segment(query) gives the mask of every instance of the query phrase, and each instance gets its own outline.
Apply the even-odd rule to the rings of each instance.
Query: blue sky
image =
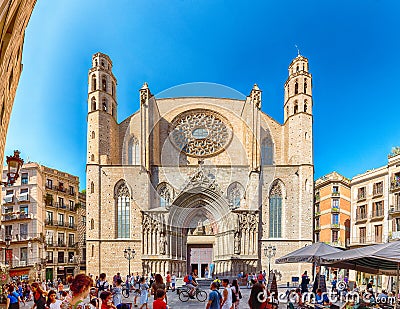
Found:
[[[154,94],[179,84],[194,82],[209,82],[223,84],[247,95],[255,82],[263,91],[263,110],[281,123],[283,119],[283,86],[287,76],[287,67],[297,53],[294,44],[298,45],[303,55],[309,58],[310,71],[313,75],[315,179],[334,170],[349,177],[386,164],[388,154],[393,146],[400,145],[400,132],[399,119],[400,25],[398,21],[400,2],[395,0],[327,1],[246,1],[190,0],[165,1],[91,0],[38,0],[27,29],[23,53],[23,70],[18,89],[7,137],[6,154],[10,154],[13,149],[20,149],[24,158],[77,175],[81,178],[81,189],[85,186],[87,87],[87,75],[93,53],[100,51],[109,55],[113,61],[114,73],[118,80],[118,120],[121,121],[138,109],[138,90],[146,80]]]

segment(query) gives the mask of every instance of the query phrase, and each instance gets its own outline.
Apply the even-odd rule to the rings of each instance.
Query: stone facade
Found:
[[[351,198],[350,185],[350,181],[351,180],[335,172],[323,176],[315,181],[315,192],[314,227],[315,233],[314,242],[324,242],[334,246],[345,248],[349,244],[350,236]]]
[[[285,85],[284,124],[279,123],[261,111],[261,91],[255,84],[246,100],[198,97],[156,98],[145,83],[139,92],[140,110],[117,124],[116,78],[112,72],[112,61],[106,54],[98,53],[92,56],[92,66],[89,71],[87,153],[87,272],[96,275],[103,272],[110,276],[117,272],[128,273],[128,261],[124,259],[123,250],[128,247],[133,248],[136,254],[131,263],[132,272],[145,273],[171,271],[182,277],[188,271],[197,270],[202,277],[207,267],[214,275],[229,276],[242,272],[253,272],[268,268],[268,260],[263,254],[264,248],[270,244],[276,246],[277,258],[312,242],[313,190],[313,151],[311,75],[308,71],[308,60],[299,54],[289,66],[289,76]],[[275,265],[273,257],[271,268],[282,275],[279,279],[285,282],[311,266],[297,265]]]
[[[18,83],[22,70],[22,54],[25,30],[33,10],[36,0],[0,0],[0,27],[2,30],[0,40],[0,123],[1,127],[0,136],[0,162],[3,162],[4,156],[4,149],[6,142],[6,138],[9,121]]]

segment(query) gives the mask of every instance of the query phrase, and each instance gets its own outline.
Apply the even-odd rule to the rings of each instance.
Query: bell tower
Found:
[[[288,140],[287,159],[290,164],[313,164],[312,126],[313,122],[312,110],[313,106],[312,93],[312,76],[309,71],[308,59],[299,53],[295,59],[289,64],[289,76],[284,86],[284,118],[285,128]]]
[[[109,164],[116,163],[117,158],[113,158],[116,152],[116,148],[114,135],[118,128],[117,125],[116,79],[112,72],[112,61],[108,56],[102,53],[97,53],[92,56],[92,66],[89,70],[88,77],[88,133],[87,164]]]

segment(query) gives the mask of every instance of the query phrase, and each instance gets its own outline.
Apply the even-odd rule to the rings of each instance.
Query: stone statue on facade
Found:
[[[160,254],[162,255],[166,254],[166,248],[167,242],[165,237],[163,233],[160,235],[160,239],[159,246]]]
[[[240,246],[241,239],[240,238],[240,233],[238,232],[235,233],[234,242],[234,253],[236,254],[240,254],[241,249]]]

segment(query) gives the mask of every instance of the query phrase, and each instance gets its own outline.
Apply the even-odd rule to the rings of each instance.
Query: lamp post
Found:
[[[1,182],[4,186],[8,186],[13,185],[18,178],[19,176],[19,171],[22,166],[24,162],[20,157],[20,151],[16,150],[14,150],[14,155],[12,156],[8,156],[6,157],[6,161],[8,166],[7,181],[5,182]]]
[[[136,253],[134,249],[132,249],[129,247],[127,248],[122,252],[124,252],[124,256],[128,261],[129,272],[128,275],[130,276],[131,273],[130,268],[130,262],[133,258],[134,260],[135,253]]]
[[[267,248],[267,246],[264,247],[264,257],[265,255],[268,259],[268,277],[270,273],[270,266],[271,258],[275,256],[276,254],[276,247],[269,244]]]

